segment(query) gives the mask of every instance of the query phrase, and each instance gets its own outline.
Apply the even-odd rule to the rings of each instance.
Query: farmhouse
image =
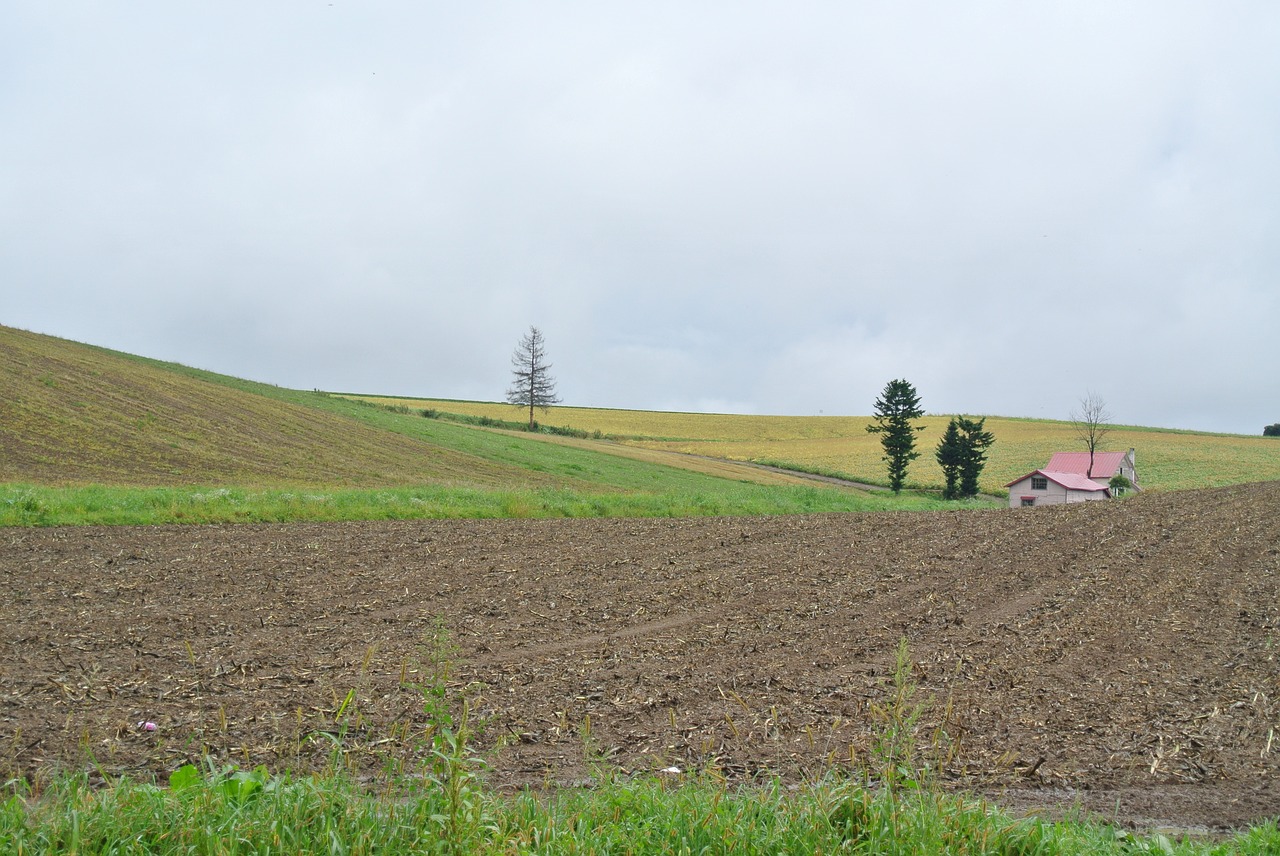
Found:
[[[1061,452],[1053,454],[1048,464],[1008,484],[1010,508],[1070,503],[1110,498],[1114,494],[1109,482],[1116,476],[1124,476],[1135,490],[1139,489],[1135,463],[1135,450],[1131,449],[1127,452],[1097,452],[1092,457],[1086,452]]]

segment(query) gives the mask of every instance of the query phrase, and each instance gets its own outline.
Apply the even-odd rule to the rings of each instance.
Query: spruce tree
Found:
[[[917,392],[912,384],[901,378],[889,382],[875,404],[874,424],[868,425],[866,431],[880,435],[884,452],[882,459],[887,463],[890,487],[896,494],[901,491],[910,462],[920,455],[915,449],[916,433],[923,430],[923,426],[914,426],[911,421],[924,415]]]
[[[937,448],[935,456],[944,474],[945,484],[942,498],[950,500],[959,498],[961,474],[965,459],[965,452],[957,420],[952,417]]]
[[[963,450],[963,458],[960,471],[961,476],[959,492],[959,498],[976,497],[979,492],[979,478],[987,460],[987,452],[994,442],[994,434],[984,430],[985,417],[975,421],[964,417],[958,417],[957,422]]]
[[[943,499],[961,499],[976,496],[979,492],[978,481],[987,459],[987,451],[994,442],[994,435],[984,430],[985,418],[973,420],[963,416],[958,416],[951,419],[936,451],[936,458],[943,471],[946,482],[943,493]]]

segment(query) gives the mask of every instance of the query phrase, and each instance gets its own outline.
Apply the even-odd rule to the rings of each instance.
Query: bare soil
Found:
[[[716,769],[733,781],[772,774],[792,780],[871,762],[900,639],[908,640],[916,702],[926,705],[916,743],[939,763],[942,786],[975,790],[1020,809],[1084,808],[1124,822],[1217,828],[1248,824],[1280,813],[1280,521],[1280,482],[1057,508],[933,513],[662,520],[475,521],[0,530],[0,778],[85,766],[99,773],[164,777],[179,765],[202,759],[303,771],[325,766],[339,743],[357,774],[371,780],[413,766],[422,753],[423,695],[411,685],[431,681],[436,616],[441,617],[457,648],[448,684],[455,699],[467,694],[496,787],[587,784],[595,758],[623,771]]]

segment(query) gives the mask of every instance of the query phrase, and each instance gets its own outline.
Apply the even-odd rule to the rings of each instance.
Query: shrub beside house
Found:
[[[1135,450],[1131,449],[1127,452],[1096,452],[1091,456],[1086,452],[1061,452],[1053,454],[1047,465],[1007,484],[1010,507],[1025,507],[1062,504],[1106,499],[1123,492],[1125,480],[1133,490],[1140,490],[1135,463]]]

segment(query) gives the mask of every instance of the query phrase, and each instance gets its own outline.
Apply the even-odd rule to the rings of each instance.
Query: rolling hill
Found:
[[[650,492],[724,492],[745,483],[777,488],[811,484],[798,477],[734,464],[600,444],[593,448],[578,442],[545,442],[524,433],[485,430],[429,419],[323,393],[291,390],[0,326],[0,483],[69,487],[94,484],[130,487],[201,486],[353,488],[381,488],[424,484],[482,490],[545,490],[587,493]]]
[[[423,419],[422,411],[509,420],[512,410],[504,404],[343,395],[291,390],[0,326],[0,484],[71,486],[95,484],[139,488],[199,486],[358,489],[427,485],[480,490],[569,491],[580,493],[719,493],[742,483],[787,488],[815,485],[793,473],[772,472],[747,463],[763,463],[872,483],[884,481],[876,439],[864,431],[868,416],[741,416],[556,407],[547,420],[605,440],[486,430],[444,419]],[[1142,486],[1162,491],[1280,479],[1280,443],[1270,438],[1113,426],[1109,442],[1116,448],[1137,447]],[[992,416],[987,422],[998,438],[981,485],[989,493],[1002,493],[1002,484],[1041,465],[1051,452],[1076,445],[1069,423]],[[920,440],[921,457],[911,467],[909,487],[938,488],[942,479],[930,452],[947,419],[931,415]]]
[[[424,481],[485,486],[514,483],[555,484],[562,480],[373,427],[344,415],[216,382],[160,364],[89,346],[8,328],[0,328],[0,388],[4,411],[0,426],[0,481],[62,485],[93,483],[140,486],[202,484],[374,486],[386,483]]]

